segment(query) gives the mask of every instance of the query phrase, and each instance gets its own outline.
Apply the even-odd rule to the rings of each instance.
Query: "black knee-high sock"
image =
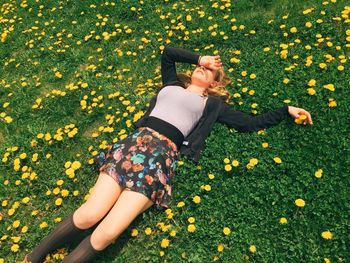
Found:
[[[70,254],[66,256],[62,262],[63,263],[91,263],[99,253],[100,253],[104,250],[97,250],[92,246],[91,241],[91,235],[88,235]]]
[[[56,249],[60,248],[63,244],[72,239],[77,235],[85,231],[85,229],[81,229],[75,226],[73,220],[73,213],[72,213],[58,224],[54,230],[40,242],[40,244],[34,248],[34,250],[28,255],[27,259],[32,263],[42,263],[46,257],[48,253],[52,252]]]

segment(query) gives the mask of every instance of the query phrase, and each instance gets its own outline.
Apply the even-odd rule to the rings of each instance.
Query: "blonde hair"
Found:
[[[215,78],[213,79],[219,83],[214,87],[209,87],[205,95],[211,95],[221,97],[224,101],[228,103],[231,98],[231,96],[229,92],[226,88],[227,85],[231,83],[231,78],[226,75],[222,67],[217,71]],[[191,75],[184,73],[181,73],[177,74],[177,76],[178,80],[183,84],[182,88],[187,88],[191,83]]]

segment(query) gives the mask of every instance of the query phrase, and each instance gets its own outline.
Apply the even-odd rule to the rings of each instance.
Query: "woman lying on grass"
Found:
[[[289,115],[296,119],[301,114],[306,115],[305,123],[312,124],[311,115],[304,109],[286,105],[279,108],[257,116],[253,116],[234,109],[228,104],[230,95],[226,88],[231,79],[224,74],[220,56],[201,56],[181,48],[166,46],[161,58],[161,70],[163,86],[151,100],[147,111],[142,118],[135,123],[137,129],[125,138],[101,151],[94,158],[99,175],[89,199],[65,219],[26,256],[23,262],[39,263],[45,259],[47,254],[63,246],[64,243],[84,231],[96,227],[62,262],[92,262],[94,258],[122,234],[135,218],[153,205],[160,210],[169,208],[172,194],[172,180],[176,167],[176,162],[180,154],[187,155],[197,164],[205,141],[215,122],[220,122],[240,132],[250,132],[268,128],[279,123]],[[176,73],[175,62],[194,63],[196,67],[190,76]]]

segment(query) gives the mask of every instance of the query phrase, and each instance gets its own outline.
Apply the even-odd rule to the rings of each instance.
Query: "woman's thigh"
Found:
[[[115,240],[130,224],[137,216],[153,205],[152,201],[142,193],[132,191],[125,189],[121,194],[118,200],[107,215],[103,220],[97,227],[92,234],[91,241],[94,248],[98,250],[102,250]]]
[[[122,188],[112,177],[105,173],[101,172],[98,177],[97,181],[94,186],[91,193],[88,198],[88,200],[80,207],[76,211],[73,216],[74,222],[78,228],[86,229],[92,226],[105,216],[118,199],[122,191]]]

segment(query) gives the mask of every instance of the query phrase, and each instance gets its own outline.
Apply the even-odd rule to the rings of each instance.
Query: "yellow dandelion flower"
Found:
[[[224,163],[228,164],[229,162],[230,164],[230,159],[226,158],[224,159]]]
[[[287,223],[287,219],[285,217],[281,217],[279,220],[279,223],[282,224],[286,224]]]
[[[17,244],[13,244],[11,247],[11,251],[14,252],[18,252],[19,248],[19,245]]]
[[[204,188],[204,190],[209,191],[211,191],[211,186],[209,185],[205,185]]]
[[[55,75],[57,78],[62,78],[62,74],[58,71],[57,72],[56,70]]]
[[[314,95],[316,92],[317,91],[313,88],[308,88],[307,90],[309,95]]]
[[[161,247],[163,248],[167,248],[168,247],[170,242],[169,239],[163,238],[161,242]]]
[[[232,170],[232,166],[230,164],[226,164],[224,168],[226,172],[227,170],[228,172]]]
[[[48,227],[48,226],[47,222],[43,222],[38,226],[42,229]]]
[[[233,164],[231,165],[235,167],[239,166],[239,161],[235,160],[233,160],[231,164]]]
[[[138,235],[138,230],[136,229],[132,229],[131,232],[131,236],[135,237],[136,236]]]
[[[316,80],[314,79],[312,79],[308,81],[308,86],[315,86],[316,82]]]
[[[230,59],[230,62],[235,63],[241,62],[239,61],[241,60],[234,57]]]
[[[295,200],[295,205],[297,205],[299,207],[304,207],[305,205],[305,201],[302,199],[300,198]]]
[[[23,203],[28,203],[30,200],[30,198],[28,197],[24,197],[22,200]]]
[[[60,188],[59,187],[55,187],[57,188],[54,188],[53,192],[56,196],[60,191]]]
[[[309,28],[312,27],[312,23],[311,22],[307,22],[306,21],[305,26]]]
[[[14,214],[15,213],[15,209],[12,208],[8,210],[8,215],[10,215],[10,216]]]
[[[58,206],[62,204],[62,198],[58,198],[55,200],[55,204]]]
[[[278,164],[282,163],[282,160],[278,157],[274,157],[273,160]]]
[[[13,227],[15,228],[19,227],[20,223],[20,220],[15,220],[13,223]]]
[[[185,206],[185,203],[183,201],[179,201],[181,202],[178,202],[177,207],[181,207]]]
[[[229,235],[231,232],[230,228],[229,227],[225,227],[223,228],[223,232],[225,235]]]
[[[28,226],[23,226],[21,230],[22,233],[26,233],[28,230]]]
[[[302,124],[307,118],[307,116],[303,114],[300,114],[299,117],[295,118],[294,121],[296,124]]]
[[[67,161],[64,166],[65,166],[66,170],[67,169],[71,166],[72,163],[69,161]]]
[[[325,63],[319,63],[319,67],[322,69],[325,69],[327,66],[327,64]]]
[[[218,252],[222,252],[224,249],[224,244],[220,243],[221,244],[218,244],[217,250]]]
[[[169,208],[164,211],[164,212],[168,215],[172,213],[172,210]]]
[[[79,169],[81,167],[81,163],[78,161],[74,161],[71,166],[71,168],[73,168],[75,170]]]
[[[146,235],[150,235],[152,233],[152,229],[149,227],[147,227],[144,232],[145,232]]]
[[[187,231],[189,232],[193,232],[197,229],[196,228],[194,224],[189,224],[187,228]]]
[[[69,191],[65,189],[64,188],[61,192],[61,194],[63,197],[67,197],[69,195]]]
[[[322,169],[318,169],[314,174],[315,177],[317,178],[321,178],[323,173],[323,170]]]
[[[328,231],[323,231],[321,234],[321,236],[325,239],[330,240],[328,239],[332,239],[333,235],[332,232]]]
[[[265,148],[266,148],[270,145],[266,142],[264,142],[263,144],[262,142],[262,147]]]
[[[195,218],[193,217],[189,217],[188,220],[189,223],[194,223],[195,222]]]
[[[280,53],[280,57],[283,59],[287,58],[288,50],[282,50]]]
[[[55,183],[59,186],[60,186],[65,182],[61,179],[59,180]]]
[[[197,195],[193,197],[193,202],[197,204],[198,204],[202,201],[201,200],[200,196]]]
[[[333,99],[329,99],[329,101],[328,106],[332,108],[332,107],[336,107],[337,105],[336,101]]]
[[[249,163],[252,165],[256,165],[258,163],[258,159],[254,158],[250,159]]]
[[[330,90],[330,91],[334,91],[335,89],[334,84],[327,84],[323,86],[324,88]]]
[[[66,176],[67,174],[69,178],[73,178],[75,174],[74,169],[72,168],[70,168],[66,170]]]
[[[36,216],[39,212],[38,210],[33,210],[31,214],[32,216]]]
[[[249,248],[250,252],[255,253],[256,251],[256,246],[255,245],[251,245]]]
[[[215,178],[214,174],[209,173],[208,176],[210,180],[211,178],[211,180]]]
[[[296,27],[292,27],[290,30],[291,33],[296,33],[298,31]]]
[[[14,236],[10,238],[12,239],[14,243],[18,243],[20,241],[21,237],[19,236]]]

